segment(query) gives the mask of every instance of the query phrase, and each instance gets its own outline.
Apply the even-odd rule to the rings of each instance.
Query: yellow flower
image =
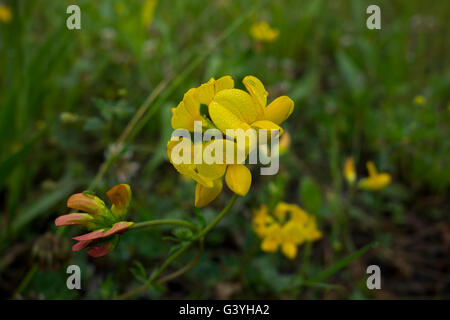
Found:
[[[1,5],[0,6],[0,22],[5,23],[9,23],[12,19],[12,13],[9,7]]]
[[[426,104],[426,100],[424,96],[420,95],[416,96],[415,96],[413,100],[414,104],[421,106],[424,106]]]
[[[215,163],[211,164],[201,163],[195,163],[195,147],[191,140],[187,139],[182,139],[179,141],[169,141],[167,147],[167,151],[169,159],[172,164],[180,174],[191,178],[197,182],[195,193],[195,206],[200,208],[206,206],[216,198],[220,193],[223,186],[222,179],[225,175],[225,180],[228,187],[235,193],[241,196],[245,196],[248,192],[251,184],[251,174],[249,169],[245,166],[241,164],[226,164],[227,154],[223,154],[222,164]],[[231,150],[235,156],[237,147],[233,141],[222,139],[217,139],[209,142],[202,143],[200,153],[203,154],[205,149],[212,144],[223,144],[223,151]],[[183,161],[183,152],[182,143],[186,143],[191,151],[189,161]]]
[[[183,128],[193,132],[194,130],[194,121],[202,121],[202,127],[208,127],[208,121],[200,112],[200,105],[203,104],[209,105],[209,104],[216,93],[225,89],[230,89],[234,87],[234,82],[231,76],[226,76],[216,80],[212,78],[206,83],[197,88],[193,88],[187,91],[183,99],[176,108],[172,108],[172,115],[171,124],[173,129],[179,129]]]
[[[352,157],[350,157],[346,159],[344,170],[344,174],[345,178],[350,185],[351,185],[355,182],[356,178],[356,173],[355,168],[354,161]]]
[[[225,89],[215,94],[209,105],[209,114],[215,126],[224,133],[229,129],[243,129],[245,130],[250,128],[271,130],[278,129],[281,135],[283,130],[278,126],[290,116],[294,109],[294,103],[288,96],[282,96],[277,98],[266,107],[268,94],[260,80],[253,76],[246,76],[242,81],[249,93],[239,89]]]
[[[371,191],[378,191],[385,188],[385,187],[391,183],[391,175],[387,173],[378,173],[376,168],[373,162],[370,161],[365,164],[369,173],[369,177],[363,179],[358,183],[359,188]]]
[[[286,257],[293,260],[297,254],[297,247],[305,242],[318,240],[322,237],[322,233],[317,228],[315,218],[309,215],[297,205],[280,202],[275,209],[273,214],[269,214],[267,207],[263,205],[257,210],[253,212],[253,228],[255,232],[262,240],[261,245],[261,249],[266,252],[276,252],[281,246],[281,250]]]
[[[250,29],[250,33],[253,38],[259,41],[266,42],[271,42],[277,39],[277,38],[279,34],[279,30],[277,29],[269,27],[271,26],[266,22],[257,22],[252,25]]]
[[[201,121],[201,131],[208,129],[218,129],[225,134],[227,129],[248,129],[252,127],[257,129],[279,129],[281,135],[282,129],[278,126],[293,113],[294,103],[289,97],[283,96],[276,99],[266,107],[268,94],[260,80],[252,76],[245,77],[243,82],[248,92],[234,88],[234,81],[231,76],[225,76],[216,80],[212,78],[207,82],[196,88],[189,89],[177,107],[172,109],[172,115],[171,124],[173,129],[185,129],[195,134],[194,121]],[[217,139],[207,142],[202,142],[196,145],[188,138],[168,142],[167,149],[169,159],[179,173],[191,178],[197,182],[195,194],[195,206],[200,207],[205,206],[215,199],[221,192],[223,185],[222,180],[224,176],[226,184],[236,194],[244,196],[248,193],[252,179],[250,170],[242,164],[243,159],[226,163],[229,158],[225,156],[221,164],[205,164],[194,159],[213,143],[234,144],[230,149],[225,146],[222,150],[237,150],[238,145],[227,137],[227,139]],[[245,158],[249,152],[249,145],[245,144]],[[183,148],[189,151],[190,155],[180,153]],[[206,110],[202,109],[202,105],[206,106]],[[239,152],[234,152],[235,156]]]

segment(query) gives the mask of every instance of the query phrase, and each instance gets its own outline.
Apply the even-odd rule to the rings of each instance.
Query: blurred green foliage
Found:
[[[187,90],[215,77],[231,74],[240,88],[242,78],[250,73],[262,80],[269,92],[269,99],[285,94],[295,100],[295,110],[285,127],[293,139],[289,152],[281,158],[281,170],[277,177],[255,175],[251,191],[207,238],[205,252],[196,266],[180,278],[148,290],[149,298],[321,298],[426,297],[448,297],[450,285],[442,263],[450,245],[438,239],[448,239],[450,169],[450,93],[448,1],[375,1],[381,8],[382,30],[367,30],[365,9],[374,1],[281,0],[269,2],[244,21],[191,72],[158,101],[161,107],[153,110],[137,135],[133,136],[116,162],[107,171],[94,191],[101,194],[119,182],[128,182],[133,188],[132,220],[137,221],[159,218],[196,219],[196,212],[209,222],[225,204],[230,194],[223,194],[213,205],[199,212],[193,211],[194,183],[181,178],[167,161],[165,145],[171,133],[170,114]],[[143,25],[143,1],[87,1],[13,0],[1,2],[12,9],[12,22],[0,24],[0,256],[1,297],[61,299],[82,298],[109,298],[135,287],[167,257],[171,243],[161,239],[171,234],[168,228],[139,230],[125,234],[115,252],[96,261],[79,251],[59,265],[41,264],[42,255],[51,255],[39,239],[50,230],[58,243],[75,234],[72,230],[56,231],[53,218],[68,212],[64,202],[70,194],[89,188],[102,163],[118,148],[115,143],[138,108],[158,86],[183,73],[226,29],[259,1],[158,1],[152,22]],[[266,254],[259,249],[260,242],[251,230],[251,209],[280,200],[299,204],[317,217],[324,238],[309,248],[303,247],[294,263],[277,254]],[[352,205],[347,209],[348,190],[342,177],[343,163],[348,155],[356,159],[358,177],[366,176],[365,162],[371,160],[393,177],[393,184],[379,193],[358,192]],[[298,275],[311,278],[375,239],[381,245],[331,277],[327,283],[310,287],[294,282]],[[251,24],[264,19],[280,30],[280,37],[273,43],[258,44],[248,35]],[[365,287],[365,267],[372,262],[380,264],[387,280],[383,293],[369,292]],[[83,269],[82,291],[67,291],[65,267],[72,262]],[[81,30],[66,29],[66,6],[76,3],[81,9]],[[173,269],[183,266],[194,252],[175,263]],[[415,96],[424,96],[424,104],[414,103]],[[433,237],[423,231],[434,230]],[[413,249],[417,256],[405,254]]]

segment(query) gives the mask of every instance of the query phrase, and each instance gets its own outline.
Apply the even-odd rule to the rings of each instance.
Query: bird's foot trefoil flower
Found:
[[[322,233],[317,228],[315,218],[307,213],[298,206],[294,204],[290,204],[283,202],[279,202],[272,213],[269,212],[267,206],[263,205],[257,210],[253,211],[253,228],[255,232],[261,240],[261,249],[266,252],[275,252],[281,247],[282,252],[288,259],[294,259],[297,255],[297,247],[305,242],[318,240],[322,237]]]
[[[294,107],[294,102],[287,96],[278,97],[267,106],[267,99],[268,93],[259,79],[253,76],[247,76],[242,80],[247,91],[234,88],[234,81],[231,76],[225,76],[216,80],[212,79],[198,87],[189,89],[177,107],[172,109],[171,124],[174,130],[182,129],[187,130],[187,135],[177,139],[171,138],[167,145],[169,159],[178,172],[195,180],[197,184],[195,195],[195,206],[200,207],[205,206],[215,199],[221,192],[223,185],[223,176],[228,187],[236,194],[244,196],[248,193],[252,178],[250,171],[244,164],[247,156],[259,146],[267,146],[267,139],[247,139],[248,130],[253,130],[253,134],[265,130],[271,133],[265,136],[272,140],[274,131],[276,139],[283,131],[280,125],[292,114]],[[232,145],[231,149],[241,151],[233,154],[239,153],[244,155],[243,159],[237,160],[233,155],[231,163],[226,155],[221,163],[204,163],[195,161],[195,157],[215,144]],[[221,139],[214,135],[214,139],[209,141],[195,142],[195,135],[212,129],[221,134]],[[189,137],[193,132],[194,142]],[[185,150],[184,154],[180,153],[181,148]]]
[[[67,200],[67,207],[73,209],[81,211],[80,213],[72,213],[58,217],[55,221],[56,226],[78,225],[85,228],[91,232],[72,238],[78,241],[72,248],[73,251],[79,251],[87,247],[90,247],[88,254],[93,257],[100,257],[112,251],[118,243],[119,235],[127,231],[134,224],[125,220],[130,204],[132,195],[130,186],[126,184],[119,184],[110,189],[106,194],[113,204],[109,210],[102,200],[96,196],[87,192],[74,194]]]
[[[358,184],[359,188],[371,191],[378,191],[383,189],[388,186],[391,182],[391,175],[387,173],[378,173],[376,168],[373,162],[370,161],[365,164],[369,173],[369,177],[360,180]]]
[[[250,33],[253,38],[258,41],[265,42],[271,42],[275,41],[278,37],[279,33],[279,30],[275,28],[272,28],[267,22],[263,21],[262,22],[258,22],[253,24],[250,29]]]

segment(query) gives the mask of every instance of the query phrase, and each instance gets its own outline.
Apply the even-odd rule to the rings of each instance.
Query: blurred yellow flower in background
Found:
[[[279,154],[281,155],[286,154],[289,150],[291,143],[291,138],[289,133],[285,131],[280,140],[279,145]]]
[[[346,159],[344,170],[344,176],[346,180],[350,185],[354,184],[354,183],[356,179],[356,173],[355,168],[354,161],[352,157],[350,157]]]
[[[253,211],[253,228],[258,237],[262,239],[261,249],[266,252],[276,252],[280,246],[282,252],[288,259],[294,259],[297,255],[297,247],[305,242],[315,241],[321,238],[322,234],[317,228],[315,218],[307,213],[298,206],[294,204],[290,204],[283,202],[279,202],[271,215],[269,212],[267,206],[263,205],[257,210]]]
[[[267,22],[261,21],[263,22],[258,22],[253,24],[250,29],[250,33],[253,38],[259,41],[264,42],[272,42],[277,39],[277,38],[279,34],[279,30],[275,28],[271,28],[269,24]]]
[[[153,20],[155,9],[158,1],[156,0],[146,0],[143,5],[142,12],[142,22],[144,27],[148,27],[151,23]]]
[[[426,104],[426,100],[424,96],[420,95],[416,96],[415,96],[413,100],[414,104],[421,106],[424,106]]]
[[[12,13],[9,7],[2,5],[0,5],[0,22],[5,23],[9,23],[12,19]]]
[[[370,161],[365,164],[369,173],[369,177],[363,179],[358,183],[359,188],[371,191],[378,191],[385,188],[387,186],[391,183],[391,175],[387,173],[378,173],[376,168],[373,162]]]

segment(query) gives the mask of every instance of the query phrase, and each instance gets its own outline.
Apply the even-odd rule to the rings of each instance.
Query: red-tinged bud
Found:
[[[91,215],[83,213],[71,213],[73,214],[69,214],[58,217],[55,221],[55,225],[57,226],[78,225],[85,225],[94,218]]]
[[[109,241],[108,243],[107,243],[97,246],[92,247],[88,252],[88,254],[92,257],[96,258],[101,257],[107,254],[111,251],[112,251],[113,247]]]
[[[71,238],[78,241],[86,241],[100,239],[104,237],[104,234],[103,229],[101,229],[79,236]]]
[[[133,224],[133,222],[127,222],[123,221],[121,222],[115,223],[112,228],[105,232],[103,236],[106,237],[115,234],[121,234],[128,230],[128,228],[132,226]]]
[[[67,202],[67,207],[85,212],[89,213],[95,216],[103,213],[104,215],[108,210],[103,201],[99,198],[93,195],[82,193],[78,193],[72,195]]]
[[[76,243],[76,244],[72,246],[72,251],[80,251],[87,247],[92,241],[90,240],[88,241],[80,241]]]
[[[110,189],[106,194],[108,198],[112,201],[113,205],[112,204],[111,210],[113,214],[117,219],[121,219],[125,217],[127,213],[131,200],[132,195],[130,186],[127,184],[119,184]]]

